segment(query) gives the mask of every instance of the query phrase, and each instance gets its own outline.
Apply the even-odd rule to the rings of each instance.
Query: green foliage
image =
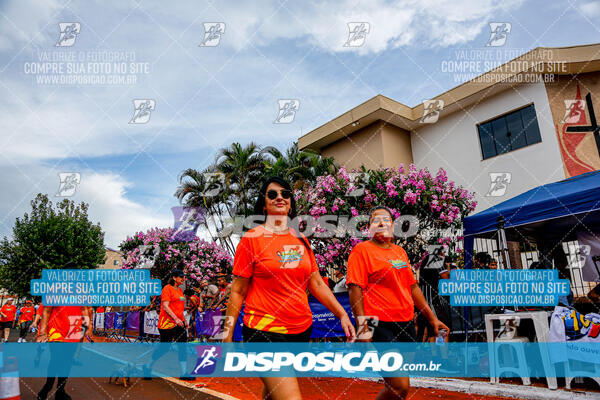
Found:
[[[27,296],[30,291],[30,280],[41,278],[41,270],[46,269],[92,269],[103,263],[105,258],[104,235],[99,224],[94,225],[88,218],[88,205],[84,203],[77,205],[72,201],[64,199],[54,207],[46,195],[39,193],[31,203],[32,209],[30,213],[16,219],[11,240],[5,237],[0,243],[0,286],[19,296]]]

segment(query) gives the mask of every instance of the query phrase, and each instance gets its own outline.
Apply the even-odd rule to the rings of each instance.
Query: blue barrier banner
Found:
[[[345,334],[341,326],[340,320],[330,311],[315,298],[313,296],[309,296],[309,305],[311,309],[313,317],[312,338],[339,337],[345,337]],[[350,317],[350,318],[354,325],[354,320],[350,305],[349,297],[349,293],[339,293],[334,295],[340,304],[342,305]]]
[[[115,313],[114,324],[114,328],[118,330],[123,330],[124,324],[124,320],[126,313],[124,312],[117,312]]]
[[[127,313],[126,324],[126,329],[130,331],[139,331],[140,323],[140,312],[138,311],[135,311]]]
[[[69,376],[76,377],[108,377],[117,374],[134,377],[149,376],[202,376],[225,377],[292,376],[370,377],[393,376],[466,377],[514,376],[518,374],[533,377],[555,377],[576,376],[580,372],[564,367],[564,363],[551,364],[548,356],[552,353],[560,353],[570,360],[572,351],[567,343],[451,343],[441,346],[421,343],[217,343],[18,343],[11,342],[3,345],[3,358],[16,357],[20,377]],[[600,343],[579,343],[576,351],[590,355],[585,369],[600,367]],[[177,359],[180,353],[186,358],[185,371]],[[444,352],[439,351],[440,347],[446,347]],[[154,358],[151,370],[147,369]]]
[[[115,313],[113,312],[107,312],[109,313],[105,313],[105,317],[104,321],[105,325],[105,329],[114,329],[115,323]]]

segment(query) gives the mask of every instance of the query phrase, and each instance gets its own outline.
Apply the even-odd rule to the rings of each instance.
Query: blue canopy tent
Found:
[[[464,219],[464,242],[465,268],[471,268],[475,237],[498,240],[498,249],[504,254],[506,262],[509,263],[507,241],[524,242],[536,242],[538,247],[553,248],[564,241],[576,240],[577,231],[600,232],[600,171],[594,171],[557,182],[537,187]],[[468,333],[489,310],[484,307],[464,307],[464,331],[466,340]]]
[[[594,171],[553,183],[539,186],[526,192],[464,219],[464,232],[465,268],[471,268],[474,241],[475,237],[501,239],[502,233],[506,236],[506,240],[519,241],[525,239],[538,241],[560,241],[575,240],[577,232],[583,230],[594,232],[600,232],[600,171]]]

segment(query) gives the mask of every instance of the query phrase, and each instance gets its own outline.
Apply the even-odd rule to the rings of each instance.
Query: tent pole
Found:
[[[511,265],[510,263],[508,247],[505,233],[504,224],[504,217],[501,216],[497,218],[498,236],[497,240],[498,242],[498,248],[501,253],[504,257],[504,264],[506,269],[511,269]]]

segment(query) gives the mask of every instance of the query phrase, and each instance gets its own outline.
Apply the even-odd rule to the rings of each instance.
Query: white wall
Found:
[[[513,197],[539,185],[562,180],[565,176],[557,138],[543,82],[522,86],[499,93],[469,108],[468,112],[460,111],[445,117],[432,124],[425,124],[410,134],[414,163],[420,168],[427,167],[433,174],[441,167],[446,170],[450,179],[470,190],[476,192],[477,208],[475,212],[481,211],[493,205]],[[477,124],[533,102],[536,111],[542,142],[497,156],[483,160],[477,128]],[[490,172],[510,172],[513,178],[503,197],[485,197],[490,188]]]

